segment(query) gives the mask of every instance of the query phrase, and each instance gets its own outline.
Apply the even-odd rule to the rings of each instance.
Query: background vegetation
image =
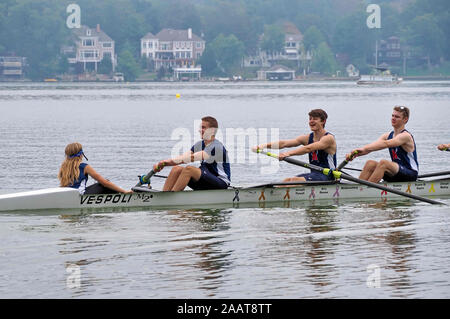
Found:
[[[27,77],[39,79],[66,72],[69,65],[60,52],[61,46],[71,44],[70,30],[66,25],[66,6],[71,3],[77,3],[81,8],[81,24],[94,27],[98,24],[115,41],[119,62],[119,69],[132,79],[138,76],[142,67],[139,55],[140,38],[148,32],[155,34],[164,28],[184,29],[192,28],[194,33],[203,37],[208,45],[201,61],[203,70],[210,75],[227,75],[239,73],[242,56],[256,53],[259,46],[269,51],[279,49],[282,45],[280,23],[287,21],[294,23],[303,34],[305,49],[315,52],[316,57],[311,66],[311,71],[330,74],[344,67],[335,60],[336,54],[348,56],[349,61],[362,70],[368,69],[367,64],[373,64],[375,40],[386,39],[391,36],[396,36],[417,56],[423,57],[421,62],[411,66],[411,71],[420,74],[432,74],[447,70],[450,57],[450,2],[445,0],[227,0],[26,0],[0,0],[0,55],[14,55],[28,57]],[[367,29],[366,24],[368,3],[378,3],[381,7],[381,29]],[[108,65],[103,65],[103,73],[109,69]]]

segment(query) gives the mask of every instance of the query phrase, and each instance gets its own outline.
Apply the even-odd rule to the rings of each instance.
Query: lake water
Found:
[[[374,200],[367,202],[323,203],[299,203],[289,208],[232,208],[208,210],[172,210],[108,211],[70,216],[62,212],[32,212],[25,214],[0,213],[0,298],[450,298],[450,216],[448,207],[405,200],[385,202]],[[47,83],[0,83],[0,194],[58,186],[57,172],[63,158],[65,145],[74,141],[81,142],[91,165],[101,174],[127,189],[136,184],[138,175],[147,173],[156,162],[193,143],[198,136],[197,125],[201,116],[212,115],[218,119],[223,141],[230,149],[232,157],[232,183],[236,185],[259,184],[302,173],[304,169],[252,156],[247,150],[253,140],[248,138],[242,143],[232,141],[227,134],[243,129],[255,132],[258,143],[275,137],[285,139],[309,132],[307,112],[314,108],[324,108],[329,114],[326,128],[337,137],[339,163],[352,148],[369,143],[391,128],[390,119],[393,105],[408,105],[412,112],[407,127],[414,135],[418,151],[421,173],[449,170],[450,153],[437,151],[436,145],[450,142],[450,82],[405,82],[398,86],[379,88],[358,86],[352,82],[241,82],[236,83],[89,83],[75,84]],[[388,152],[384,150],[356,160],[348,166],[361,168],[365,160],[387,158]],[[161,188],[165,180],[153,178],[153,188]],[[449,198],[441,198],[443,202],[450,204]]]

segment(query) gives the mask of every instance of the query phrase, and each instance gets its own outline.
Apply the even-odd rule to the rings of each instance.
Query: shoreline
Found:
[[[0,80],[0,83],[210,83],[219,82],[226,83],[249,82],[305,82],[336,81],[350,82],[357,81],[360,77],[309,77],[305,78],[297,78],[292,80],[282,81],[259,80],[255,79],[245,79],[236,81],[231,79],[226,80],[222,79],[205,79],[193,81],[185,81],[163,80],[155,81],[157,80],[136,80],[131,82],[125,81],[103,80],[83,80],[71,81],[67,80],[45,81],[46,80],[33,81],[28,79],[16,80]],[[404,81],[450,81],[450,75],[448,76],[404,76],[402,77]]]

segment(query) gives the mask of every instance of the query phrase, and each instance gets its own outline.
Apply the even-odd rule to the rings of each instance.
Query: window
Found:
[[[92,50],[88,50],[84,51],[81,51],[81,57],[87,59],[94,58],[98,58],[98,51]]]
[[[83,40],[82,44],[84,45],[82,46],[94,46],[94,41],[91,39],[87,39]]]
[[[112,43],[110,42],[105,42],[104,44],[103,42],[103,47],[106,48],[111,48],[112,47]]]
[[[196,46],[197,48],[201,48],[201,42],[196,42]]]

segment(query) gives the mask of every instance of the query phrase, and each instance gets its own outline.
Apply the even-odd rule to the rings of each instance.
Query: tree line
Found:
[[[29,65],[27,76],[33,79],[40,79],[65,72],[69,66],[59,48],[73,43],[70,29],[66,27],[67,6],[73,2],[81,7],[81,24],[93,27],[100,23],[102,30],[115,41],[120,68],[129,73],[129,79],[135,78],[142,67],[140,59],[140,40],[147,32],[158,33],[162,28],[183,29],[192,28],[194,33],[202,36],[206,42],[206,48],[200,62],[205,75],[224,74],[230,75],[239,72],[243,56],[255,54],[260,47],[266,50],[277,50],[283,45],[283,33],[280,29],[281,23],[288,21],[294,24],[304,35],[303,50],[315,53],[310,70],[328,74],[344,67],[336,61],[336,54],[344,54],[361,70],[365,70],[374,61],[375,41],[394,36],[399,37],[402,44],[417,55],[423,56],[428,67],[444,63],[450,59],[450,2],[445,0],[310,0],[87,0],[1,0],[0,5],[0,55],[14,55],[27,57]],[[368,3],[378,3],[381,8],[381,29],[368,29],[366,25]]]

